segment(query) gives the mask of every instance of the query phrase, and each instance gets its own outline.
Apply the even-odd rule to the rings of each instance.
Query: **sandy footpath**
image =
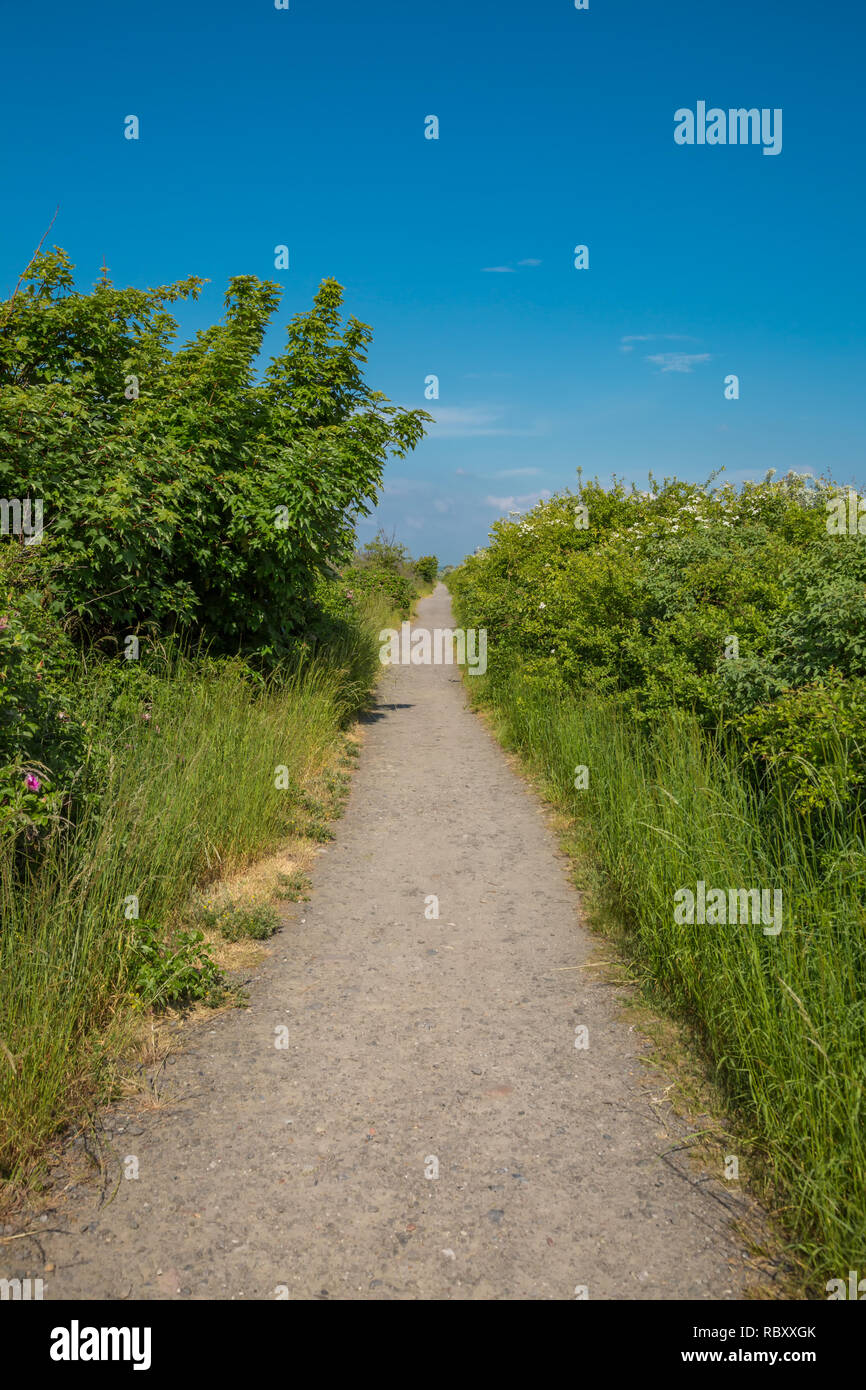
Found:
[[[43,1223],[47,1298],[573,1299],[578,1285],[593,1299],[738,1298],[756,1278],[728,1216],[731,1188],[693,1170],[684,1154],[662,1160],[686,1129],[658,1097],[663,1085],[639,1061],[648,1045],[624,1018],[613,988],[584,966],[598,946],[580,923],[579,899],[540,805],[471,710],[455,667],[391,667],[382,680],[344,819],[315,869],[312,901],[294,906],[249,989],[250,1005],[189,1029],[188,1046],[169,1069],[173,1103],[114,1123],[117,1157],[138,1159],[138,1179],[120,1179],[113,1199],[100,1205],[97,1185],[64,1199]],[[450,626],[450,600],[442,585],[419,606],[419,626]],[[41,1263],[19,1245],[22,1273],[41,1274]],[[424,916],[430,894],[439,898],[439,919]],[[576,1027],[588,1027],[588,1048],[575,1048]]]

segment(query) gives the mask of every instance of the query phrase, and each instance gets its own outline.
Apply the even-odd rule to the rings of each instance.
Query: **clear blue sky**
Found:
[[[440,421],[413,456],[391,464],[377,520],[411,547],[453,563],[484,540],[495,517],[575,481],[575,471],[644,481],[649,470],[698,480],[723,465],[734,480],[793,467],[864,485],[864,461],[864,15],[859,4],[607,0],[579,12],[570,0],[291,0],[288,12],[265,0],[155,0],[132,5],[46,1],[6,11],[2,115],[5,203],[0,244],[0,294],[8,294],[59,202],[60,212],[49,239],[68,249],[83,284],[95,279],[104,255],[115,282],[145,287],[197,273],[211,278],[200,304],[181,310],[181,329],[190,332],[219,315],[227,276],[247,272],[285,282],[279,332],[327,275],[345,285],[348,310],[375,328],[368,379],[401,405],[425,405]],[[673,112],[701,101],[711,106],[783,109],[783,152],[765,157],[760,147],[676,146]],[[290,270],[274,270],[274,246],[290,246]],[[590,269],[574,270],[573,247],[589,245]],[[740,400],[724,400],[724,377],[740,376]],[[141,140],[123,139],[123,119],[139,116]],[[424,402],[426,375],[440,378],[439,402]],[[424,139],[424,117],[439,116],[440,140]]]

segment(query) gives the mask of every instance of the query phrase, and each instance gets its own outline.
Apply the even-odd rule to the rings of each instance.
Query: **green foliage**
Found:
[[[824,535],[807,547],[785,575],[786,604],[775,630],[777,652],[776,663],[788,683],[794,685],[817,678],[832,669],[848,677],[866,676],[866,537]]]
[[[275,933],[279,925],[278,913],[267,904],[238,904],[229,902],[217,907],[200,905],[196,913],[196,919],[202,927],[218,933],[226,940],[234,942],[244,939],[265,940]]]
[[[218,1003],[226,989],[185,906],[194,892],[301,831],[323,841],[345,783],[340,766],[352,757],[342,730],[365,704],[379,671],[377,633],[407,596],[411,564],[403,548],[383,541],[361,560],[367,593],[353,593],[339,572],[354,556],[354,524],[376,501],[386,457],[415,447],[427,415],[395,409],[362,379],[371,330],[354,319],[341,323],[339,284],[323,281],[311,310],[291,320],[286,348],[259,376],[255,362],[280,294],[277,286],[243,275],[230,281],[224,319],[175,351],[171,305],[200,291],[198,278],[150,291],[118,290],[104,277],[89,295],[76,292],[68,259],[60,250],[34,258],[20,290],[0,308],[0,492],[6,500],[42,499],[44,535],[0,538],[0,1062],[0,1174],[21,1175],[105,1080],[104,1035],[124,1002],[146,1009],[197,999]],[[277,924],[272,910],[232,907],[207,922],[230,939],[265,939]],[[137,659],[124,659],[129,634],[140,639]]]
[[[772,702],[760,705],[738,719],[736,726],[744,736],[754,757],[765,762],[775,799],[785,800],[802,812],[826,811],[845,812],[862,803],[866,786],[866,678],[846,679],[832,670],[822,680],[784,691]]]
[[[431,585],[435,583],[438,575],[439,566],[437,557],[433,555],[419,557],[414,563],[414,568],[416,573],[423,584],[427,585]]]
[[[400,573],[390,569],[379,569],[372,566],[349,566],[343,573],[342,577],[353,600],[368,601],[372,599],[382,600],[402,617],[407,618],[417,591],[411,579]]]
[[[626,716],[650,727],[668,710],[695,712],[705,729],[757,738],[752,771],[761,785],[782,766],[769,730],[788,748],[771,714],[755,713],[807,682],[866,676],[866,537],[827,534],[828,507],[838,490],[833,485],[792,476],[736,489],[705,487],[668,480],[644,493],[592,483],[542,503],[520,521],[495,523],[490,545],[448,578],[466,623],[488,628],[492,677],[517,663],[525,677],[548,689],[594,691],[616,697]],[[815,739],[800,749],[804,779],[796,804],[815,809],[824,803],[815,785],[838,785],[840,775],[821,759],[842,753],[855,763],[840,779],[851,795],[862,785],[853,740],[832,746],[817,730]],[[837,693],[838,709],[856,718],[857,698]],[[790,694],[778,718],[794,718]],[[817,698],[813,692],[797,706],[805,709]]]
[[[342,580],[353,601],[379,600],[404,618],[408,618],[413,602],[418,595],[417,574],[417,563],[413,564],[405,547],[381,531],[355,557],[354,563],[342,572]]]
[[[792,476],[732,489],[668,481],[643,493],[593,484],[541,503],[523,519],[495,523],[489,545],[448,576],[460,624],[488,629],[488,673],[471,688],[493,711],[505,742],[522,752],[558,806],[574,818],[584,873],[589,850],[623,929],[620,938],[651,995],[682,1018],[742,1125],[768,1157],[788,1225],[819,1286],[846,1263],[852,1233],[866,1230],[866,1158],[862,1112],[866,1072],[866,913],[866,536],[828,533],[828,510],[839,489]],[[677,890],[701,882],[725,887],[756,886],[783,890],[783,927],[778,937],[764,938],[758,928],[678,925],[672,908]],[[577,788],[575,768],[588,768],[588,786]]]
[[[38,549],[9,541],[0,544],[0,834],[5,829],[37,831],[54,822],[61,812],[63,801],[58,789],[69,789],[84,756],[88,733],[81,718],[80,701],[71,681],[79,665],[77,654],[55,618],[46,611],[43,600],[48,570]],[[28,780],[39,787],[31,791],[26,784]]]
[[[154,290],[117,289],[104,276],[89,294],[76,293],[68,257],[57,249],[33,259],[20,292],[0,307],[0,491],[6,497],[44,499],[45,541],[52,554],[53,611],[75,615],[90,633],[137,631],[151,624],[181,625],[227,647],[258,645],[280,650],[299,631],[318,575],[345,562],[353,551],[355,519],[375,505],[388,453],[406,454],[422,436],[425,412],[399,410],[365,384],[362,374],[372,330],[353,318],[341,325],[342,288],[332,279],[322,282],[311,310],[291,319],[286,347],[256,380],[256,360],[281,292],[276,284],[238,275],[228,283],[225,318],[173,352],[176,323],[167,306],[197,296],[203,282],[196,277]]]
[[[406,548],[393,537],[389,537],[381,529],[372,540],[368,541],[358,555],[358,564],[377,570],[384,570],[400,573],[413,567]]]
[[[160,1008],[203,1000],[212,1006],[223,1002],[226,992],[223,978],[203,943],[203,934],[199,931],[178,932],[168,941],[162,924],[147,921],[138,921],[127,958],[127,988],[139,1007]]]

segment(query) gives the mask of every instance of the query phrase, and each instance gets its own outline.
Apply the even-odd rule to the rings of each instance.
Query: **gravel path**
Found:
[[[44,1234],[47,1298],[573,1299],[578,1285],[593,1299],[737,1298],[755,1280],[723,1204],[739,1205],[730,1188],[662,1159],[685,1129],[657,1097],[663,1083],[638,1060],[646,1045],[624,1020],[613,988],[583,968],[596,946],[580,922],[579,899],[540,805],[469,708],[456,667],[393,667],[384,674],[344,819],[316,868],[312,901],[297,908],[250,987],[250,1008],[223,1014],[189,1032],[189,1045],[171,1069],[177,1102],[142,1115],[118,1139],[118,1155],[138,1158],[138,1180],[120,1180],[114,1199],[99,1206],[95,1188],[66,1199],[48,1218],[66,1233]],[[449,627],[450,601],[442,585],[419,606],[419,626]],[[439,919],[424,916],[429,894],[439,897]],[[578,1025],[588,1027],[589,1048],[575,1049]],[[280,1027],[288,1028],[286,1048],[275,1047]]]

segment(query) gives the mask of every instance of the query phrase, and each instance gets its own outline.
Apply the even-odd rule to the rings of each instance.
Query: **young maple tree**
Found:
[[[198,276],[150,290],[117,289],[105,273],[88,294],[75,289],[70,259],[58,248],[35,256],[13,296],[0,306],[0,495],[43,500],[46,560],[50,560],[52,607],[65,616],[73,614],[91,635],[129,631],[148,624],[186,628],[227,649],[267,646],[277,651],[300,629],[317,577],[352,556],[355,521],[376,503],[388,454],[406,455],[423,435],[426,412],[399,409],[365,383],[363,371],[372,330],[352,317],[341,324],[342,287],[333,279],[322,281],[310,309],[290,320],[285,350],[255,376],[264,333],[280,302],[280,286],[248,275],[229,280],[223,319],[175,350],[177,323],[168,306],[198,297],[204,282]]]

